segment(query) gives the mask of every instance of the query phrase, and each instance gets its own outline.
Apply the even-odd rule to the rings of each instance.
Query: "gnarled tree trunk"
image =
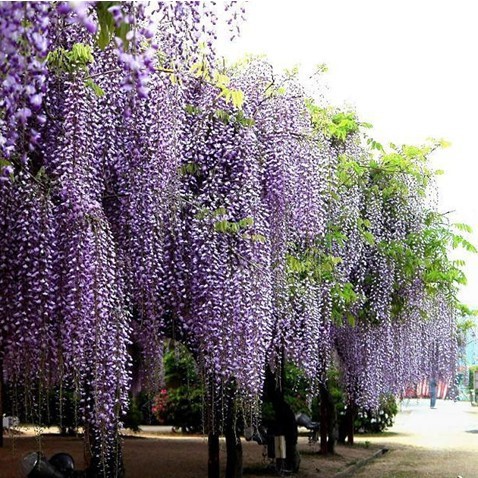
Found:
[[[354,426],[355,418],[357,411],[357,407],[353,404],[349,403],[346,410],[345,416],[340,426],[339,431],[339,437],[338,441],[345,444],[346,438],[349,445],[354,445]]]
[[[336,430],[337,423],[336,408],[333,398],[326,384],[320,384],[319,388],[320,396],[320,412],[321,416],[320,423],[320,453],[324,455],[330,454],[334,454],[335,450]]]
[[[219,448],[219,434],[212,432],[208,434],[208,478],[219,478],[220,476]]]
[[[268,398],[272,403],[275,415],[275,420],[272,432],[275,436],[284,436],[286,447],[286,457],[283,464],[278,460],[279,467],[295,473],[299,470],[300,464],[300,455],[297,448],[298,436],[298,430],[294,413],[285,400],[284,393],[285,374],[283,365],[281,372],[282,377],[279,383],[278,383],[272,371],[267,366],[266,377],[266,394]]]
[[[225,421],[224,425],[225,429],[226,449],[227,456],[226,467],[226,478],[242,478],[243,470],[243,456],[241,440],[237,427],[237,409],[234,395],[235,395],[236,384],[232,382],[227,401],[227,407]]]
[[[228,421],[225,431],[227,457],[226,468],[226,478],[242,478],[243,470],[243,456],[241,440],[236,428],[235,421],[231,423]]]
[[[3,363],[1,358],[0,361],[0,420],[2,420],[2,421],[0,425],[0,447],[3,447],[4,443],[3,439]]]

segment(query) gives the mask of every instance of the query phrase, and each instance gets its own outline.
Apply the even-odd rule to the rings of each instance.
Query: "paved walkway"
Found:
[[[402,403],[401,410],[397,416],[393,427],[387,430],[386,437],[368,438],[369,441],[383,441],[385,438],[387,442],[437,449],[458,450],[474,450],[478,452],[478,407],[472,407],[470,402],[455,402],[448,400],[437,400],[436,409],[431,409],[429,400],[421,400],[411,399]]]
[[[472,407],[469,402],[458,402],[437,400],[436,409],[431,409],[429,400],[411,400],[402,402],[401,412],[397,415],[394,426],[381,437],[358,437],[358,441],[367,441],[375,443],[381,443],[390,448],[390,452],[369,465],[354,476],[362,478],[420,478],[425,477],[448,478],[478,478],[478,407]]]

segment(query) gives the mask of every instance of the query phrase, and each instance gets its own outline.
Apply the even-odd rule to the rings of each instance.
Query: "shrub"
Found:
[[[398,408],[395,397],[392,395],[387,395],[381,397],[379,409],[375,410],[366,410],[362,409],[358,411],[355,421],[355,432],[360,433],[378,433],[393,425],[394,417],[398,412]]]
[[[154,397],[152,411],[159,422],[181,428],[185,432],[199,432],[202,428],[203,388],[196,367],[194,359],[185,346],[171,342],[164,356],[165,378],[165,387]]]

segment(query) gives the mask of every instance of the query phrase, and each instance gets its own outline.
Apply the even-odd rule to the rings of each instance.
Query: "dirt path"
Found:
[[[124,459],[127,478],[207,478],[207,440],[201,437],[163,436],[157,437],[127,437],[124,441]],[[371,456],[376,451],[375,446],[337,447],[337,455],[330,457],[323,457],[317,453],[317,449],[308,445],[306,437],[300,437],[300,448],[302,457],[301,470],[296,478],[332,478],[336,473],[346,469],[358,461]],[[13,439],[7,437],[5,447],[0,449],[0,478],[20,478],[20,460],[26,453],[38,450],[40,445],[38,437],[25,435]],[[85,467],[83,456],[83,441],[78,438],[62,438],[55,434],[47,434],[41,438],[41,450],[48,458],[59,452],[67,452],[73,456],[78,470]],[[263,456],[264,448],[253,442],[244,442],[244,458],[245,478],[258,478],[278,475],[267,468],[271,461]],[[223,477],[226,458],[224,443],[222,441],[220,457]]]
[[[333,457],[323,457],[317,454],[317,448],[308,446],[306,437],[299,438],[302,458],[301,470],[296,478],[331,478],[362,460],[367,459],[384,446],[389,447],[389,452],[371,461],[354,474],[354,478],[458,478],[478,478],[478,408],[472,408],[469,403],[437,402],[437,409],[431,410],[428,401],[414,401],[404,404],[396,419],[394,427],[384,434],[372,437],[358,435],[356,439],[358,446],[350,447],[337,447],[337,455]],[[125,438],[124,449],[125,464],[128,478],[205,478],[207,474],[207,441],[201,437],[186,437],[182,435],[164,435],[164,429],[160,435],[146,432],[134,438]],[[38,437],[25,435],[16,439],[6,438],[6,447],[0,450],[0,478],[16,478],[20,476],[19,465],[22,456],[29,451],[38,450]],[[50,433],[41,439],[42,450],[48,457],[62,450],[73,455],[79,469],[84,468],[82,440],[74,438],[61,438]],[[256,444],[244,442],[245,478],[258,478],[274,475],[267,471],[269,460],[263,456],[264,448]],[[223,469],[225,464],[225,446],[221,445],[221,461]]]

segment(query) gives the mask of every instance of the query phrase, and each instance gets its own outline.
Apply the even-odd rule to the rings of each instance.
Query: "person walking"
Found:
[[[430,406],[431,410],[436,408],[437,388],[437,382],[435,378],[432,378],[430,382]]]

